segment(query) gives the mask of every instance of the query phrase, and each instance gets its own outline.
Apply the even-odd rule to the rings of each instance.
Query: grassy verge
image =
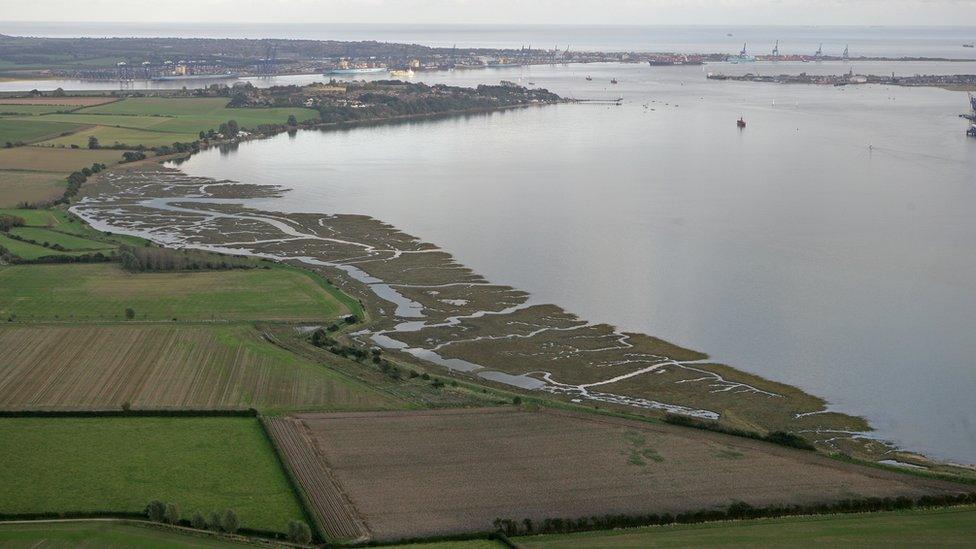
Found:
[[[151,499],[178,503],[185,518],[198,511],[207,515],[218,510],[235,509],[243,527],[285,532],[289,520],[300,520],[305,516],[256,418],[213,418],[10,418],[0,420],[0,485],[0,514],[129,512],[140,513]]]
[[[78,521],[80,522],[0,524],[0,545],[6,548],[69,547],[137,547],[153,549],[247,547],[248,544],[238,543],[231,540],[185,534],[171,530],[121,522]]]
[[[841,547],[867,547],[968,546],[976,536],[976,506],[858,514],[778,518],[689,525],[677,525],[559,535],[528,536],[513,539],[521,546],[529,548],[584,547],[757,547],[792,547],[826,545]]]

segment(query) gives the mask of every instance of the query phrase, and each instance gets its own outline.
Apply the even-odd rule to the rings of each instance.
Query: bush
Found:
[[[288,536],[290,541],[301,544],[309,544],[312,539],[311,529],[305,522],[299,521],[291,521],[289,524],[289,532]]]
[[[222,520],[222,515],[218,512],[212,512],[210,516],[209,527],[212,530],[218,532],[223,531]]]
[[[222,515],[220,523],[224,532],[229,533],[235,533],[240,527],[240,522],[238,517],[232,509],[227,509]]]
[[[170,524],[178,524],[181,518],[181,514],[179,506],[175,503],[168,503],[165,507],[164,517],[166,522]]]
[[[203,514],[199,511],[196,511],[192,517],[190,522],[192,527],[199,529],[206,529],[208,525],[207,521]]]
[[[131,308],[126,308],[125,311],[125,316],[127,320],[131,320],[134,319],[135,315],[135,311]]]
[[[150,521],[161,522],[165,519],[166,509],[166,505],[162,502],[158,500],[153,500],[148,503],[146,510],[146,514]]]

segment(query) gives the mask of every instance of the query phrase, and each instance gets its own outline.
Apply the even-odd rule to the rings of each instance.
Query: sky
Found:
[[[0,21],[105,21],[154,23],[176,21],[204,23],[247,22],[290,23],[391,23],[594,24],[845,25],[976,25],[976,0],[30,0],[0,0]]]

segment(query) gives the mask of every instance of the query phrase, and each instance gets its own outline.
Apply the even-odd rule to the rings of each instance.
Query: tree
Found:
[[[310,528],[304,521],[290,521],[289,526],[289,539],[295,543],[304,544],[308,544],[312,541],[312,536]]]
[[[135,313],[134,309],[130,308],[126,308],[125,311],[125,316],[127,320],[131,320],[135,318]]]
[[[229,533],[235,533],[240,527],[240,522],[238,517],[232,509],[227,509],[221,518],[221,526],[224,532]]]
[[[146,513],[150,521],[161,522],[164,520],[166,511],[166,505],[162,502],[158,500],[153,500],[148,503],[146,510]]]
[[[200,511],[196,511],[191,519],[191,524],[194,528],[199,529],[206,529],[208,524],[206,519]]]
[[[170,524],[175,524],[179,523],[181,516],[179,506],[175,503],[168,503],[165,507],[164,517],[166,522]]]
[[[298,122],[296,117],[293,114],[288,116],[288,118],[287,122],[288,126],[294,127],[298,125]]]
[[[218,512],[212,512],[210,516],[209,528],[214,531],[223,531],[222,520],[222,515]]]
[[[99,141],[98,141],[97,137],[93,136],[89,136],[88,143],[88,148],[91,149],[99,149],[100,147]]]
[[[207,135],[204,131],[200,131],[198,135],[199,139],[202,140],[206,139]]]

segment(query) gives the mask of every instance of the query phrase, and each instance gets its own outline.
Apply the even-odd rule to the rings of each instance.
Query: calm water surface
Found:
[[[439,245],[493,281],[529,290],[537,302],[555,302],[586,318],[656,335],[711,354],[718,360],[827,398],[835,409],[867,417],[883,436],[905,447],[959,462],[976,463],[976,340],[971,336],[976,322],[976,141],[963,136],[966,94],[941,90],[867,86],[841,88],[705,81],[701,67],[659,68],[631,65],[591,65],[425,75],[425,79],[461,84],[501,78],[530,82],[576,97],[624,96],[624,106],[564,105],[474,116],[335,131],[306,131],[242,145],[234,151],[200,153],[181,166],[190,174],[285,185],[293,191],[257,205],[268,209],[369,214]],[[847,72],[840,63],[813,67],[831,73]],[[749,126],[740,132],[734,122],[741,114]],[[811,71],[812,63],[790,69]]]

